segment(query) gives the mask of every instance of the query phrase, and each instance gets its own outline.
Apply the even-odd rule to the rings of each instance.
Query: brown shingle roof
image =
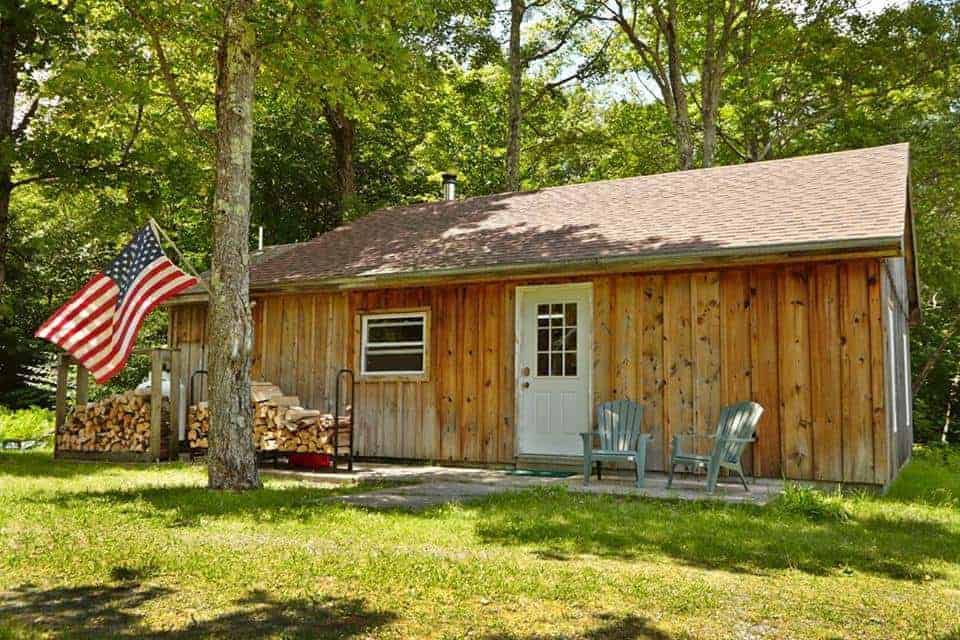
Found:
[[[739,165],[604,181],[380,210],[252,265],[251,286],[261,289],[286,283],[327,281],[378,276],[402,277],[454,271],[500,271],[532,265],[573,264],[682,255],[720,255],[757,254],[842,245],[846,247],[890,247],[903,242],[907,201],[908,144],[895,145]]]
[[[253,266],[251,285],[459,269],[481,269],[533,263],[578,262],[608,258],[805,245],[842,241],[869,243],[903,237],[907,196],[908,145],[902,144],[749,164],[597,182],[380,210]]]

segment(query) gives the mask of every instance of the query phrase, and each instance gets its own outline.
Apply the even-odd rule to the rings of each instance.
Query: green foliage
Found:
[[[954,444],[950,445],[932,444],[915,446],[911,463],[903,470],[888,492],[887,497],[894,500],[960,508],[960,445]]]
[[[40,439],[50,434],[54,428],[54,415],[52,411],[37,407],[12,411],[0,406],[0,440],[7,439],[23,440]]]
[[[832,521],[837,522],[848,522],[853,515],[839,490],[832,495],[813,488],[792,483],[786,485],[783,492],[770,507],[780,515],[798,517],[814,522]]]

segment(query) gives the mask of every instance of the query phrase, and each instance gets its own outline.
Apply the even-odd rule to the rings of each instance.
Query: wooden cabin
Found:
[[[906,144],[837,153],[437,202],[378,211],[307,242],[269,247],[250,261],[255,332],[254,377],[274,382],[312,408],[332,410],[335,372],[349,366],[358,376],[356,452],[361,457],[490,465],[567,464],[576,461],[581,444],[577,434],[590,427],[595,404],[626,397],[645,405],[644,430],[653,433],[649,469],[665,470],[673,432],[712,432],[722,405],[751,398],[766,408],[746,464],[753,476],[878,485],[887,485],[910,455],[912,441],[908,325],[918,317],[917,274],[909,190],[909,152]],[[180,347],[191,370],[204,367],[206,312],[201,291],[181,295],[170,307],[169,344]]]

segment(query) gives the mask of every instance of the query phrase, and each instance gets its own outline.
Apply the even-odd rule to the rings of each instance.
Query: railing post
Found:
[[[69,362],[68,357],[64,354],[60,354],[58,360],[55,423],[54,448],[54,457],[56,457],[58,452],[58,447],[57,443],[59,439],[57,436],[60,432],[65,423],[66,417],[68,372]]]
[[[85,409],[88,401],[89,377],[89,371],[81,364],[77,362],[76,400],[76,407]]]
[[[150,448],[149,455],[152,461],[159,460],[161,447],[162,399],[162,359],[163,351],[159,349],[151,349],[151,417]]]
[[[180,434],[181,405],[183,401],[181,390],[182,377],[181,356],[179,348],[170,349],[170,390],[169,394],[170,428],[168,448],[170,460],[176,461],[178,457]]]

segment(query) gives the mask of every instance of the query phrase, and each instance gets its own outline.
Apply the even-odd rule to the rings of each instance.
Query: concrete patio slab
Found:
[[[784,485],[783,481],[764,479],[748,480],[749,491],[745,491],[741,484],[722,482],[718,485],[714,494],[707,494],[702,476],[696,477],[687,476],[675,477],[672,487],[668,490],[666,474],[648,472],[645,476],[645,485],[642,489],[635,486],[632,475],[606,476],[601,482],[593,478],[588,486],[583,485],[583,475],[567,478],[566,485],[569,491],[586,493],[640,496],[659,499],[702,500],[716,500],[728,503],[744,503],[760,505],[766,504],[775,498],[783,491]]]
[[[354,472],[318,472],[294,469],[262,467],[260,471],[263,476],[285,478],[324,484],[339,485],[370,484],[383,482],[390,483],[460,482],[481,484],[512,485],[525,486],[532,482],[534,484],[566,481],[566,477],[549,477],[529,475],[518,475],[507,470],[469,467],[449,467],[433,465],[412,465],[369,463],[355,464]]]
[[[560,485],[573,492],[643,497],[660,499],[703,500],[764,505],[783,491],[783,482],[763,479],[749,481],[750,491],[745,491],[739,484],[721,483],[713,495],[707,494],[702,478],[686,476],[676,478],[671,489],[666,489],[667,477],[661,473],[647,473],[645,488],[639,489],[634,486],[632,474],[622,474],[612,471],[601,482],[594,479],[584,487],[582,476],[556,477],[533,475],[518,475],[505,470],[479,468],[377,464],[363,464],[356,467],[353,473],[332,473],[262,468],[262,473],[267,476],[288,478],[327,485],[357,485],[382,483],[397,483],[401,484],[344,496],[330,497],[331,501],[374,509],[401,509],[420,510],[447,503],[477,500],[493,494],[542,486]]]

